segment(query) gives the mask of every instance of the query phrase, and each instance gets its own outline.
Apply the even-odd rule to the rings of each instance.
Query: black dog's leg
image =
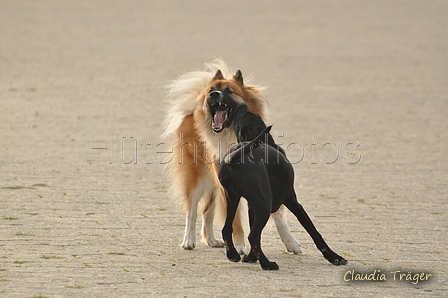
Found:
[[[251,245],[251,250],[248,256],[243,259],[244,262],[251,262],[255,259],[259,259],[261,267],[265,270],[277,270],[279,269],[278,265],[274,262],[270,262],[264,254],[261,248],[261,235],[262,231],[268,220],[270,215],[270,206],[262,205],[257,205],[256,212],[254,209],[254,217],[252,226],[248,238]]]
[[[248,209],[249,221],[250,228],[252,228],[254,221],[254,211],[249,205]]]
[[[252,249],[251,249],[248,255],[244,256],[243,258],[243,262],[252,263],[253,263],[257,262],[258,258],[255,255]],[[252,230],[255,215],[254,214],[254,210],[249,206],[248,214],[249,216],[249,221],[250,229]]]
[[[317,247],[321,252],[326,259],[331,263],[335,265],[343,265],[347,264],[347,260],[337,254],[331,250],[315,227],[311,220],[305,211],[301,204],[298,203],[295,193],[293,193],[290,198],[285,201],[284,204],[297,218],[302,225],[312,238],[314,242]]]
[[[222,236],[225,243],[226,250],[227,254],[227,258],[231,261],[236,262],[240,262],[241,258],[234,245],[232,237],[233,228],[232,225],[240,199],[240,196],[234,193],[227,192],[227,198],[226,196],[227,206],[227,214],[225,224],[222,230]]]

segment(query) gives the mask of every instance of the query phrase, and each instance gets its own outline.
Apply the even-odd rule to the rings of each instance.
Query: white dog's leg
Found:
[[[249,228],[247,225],[248,221],[248,216],[247,218],[248,210],[246,200],[240,200],[235,216],[232,227],[233,227],[233,239],[234,245],[237,251],[241,255],[246,255],[245,246],[245,235],[244,230]]]
[[[195,248],[196,238],[195,230],[196,226],[198,204],[201,198],[201,193],[197,188],[193,193],[191,200],[191,204],[186,217],[186,225],[184,239],[182,245],[183,248],[187,250],[191,250]]]
[[[244,234],[239,234],[237,235],[233,235],[233,239],[235,248],[240,255],[245,255],[246,253],[245,249]]]
[[[195,210],[190,210],[187,215],[186,220],[186,225],[184,239],[182,245],[183,248],[187,250],[191,250],[195,248],[196,237],[195,232],[195,227],[197,216],[197,209]]]
[[[300,244],[294,237],[291,233],[288,228],[285,220],[283,216],[283,207],[281,207],[278,211],[272,214],[271,215],[275,222],[277,230],[283,243],[285,246],[288,252],[291,252],[295,254],[301,254],[302,252],[301,246]]]
[[[202,218],[203,219],[202,226],[202,235],[203,239],[209,246],[214,247],[224,247],[224,242],[216,239],[213,227],[215,207],[215,194],[210,194],[209,200],[206,204],[203,209]]]

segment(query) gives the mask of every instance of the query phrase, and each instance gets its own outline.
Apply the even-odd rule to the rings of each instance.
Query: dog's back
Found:
[[[252,152],[264,143],[266,144],[269,136],[269,132],[272,126],[268,126],[270,127],[265,127],[263,131],[250,141],[241,142],[230,149],[226,156],[225,161],[230,165],[234,165],[239,162],[244,164],[244,156]],[[268,148],[266,147],[264,146],[264,148]]]
[[[274,147],[264,142],[266,135],[272,126],[269,126],[253,140],[249,142],[240,143],[229,151],[228,158],[223,159],[226,161],[221,165],[219,173],[219,178],[224,188],[230,188],[237,193],[246,198],[256,189],[262,187],[262,191],[271,193],[275,200],[280,203],[273,203],[271,212],[276,211],[285,197],[290,194],[293,188],[294,178],[294,171],[292,166],[286,157]],[[234,183],[240,181],[245,183]]]

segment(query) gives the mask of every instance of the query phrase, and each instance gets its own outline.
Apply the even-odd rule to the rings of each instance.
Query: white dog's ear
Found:
[[[244,86],[243,78],[241,70],[237,70],[237,71],[233,77],[233,78],[240,86]]]
[[[218,69],[215,75],[212,80],[212,81],[219,80],[224,80],[224,78],[222,74],[221,70]]]

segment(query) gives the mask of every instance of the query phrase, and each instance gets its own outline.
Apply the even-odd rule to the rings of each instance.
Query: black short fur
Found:
[[[259,260],[262,268],[266,270],[278,270],[278,265],[274,262],[270,262],[264,254],[260,245],[262,231],[268,220],[271,213],[276,212],[283,203],[296,217],[312,238],[317,247],[328,261],[335,265],[343,265],[348,264],[346,260],[331,250],[313,224],[302,205],[298,203],[294,189],[294,171],[282,148],[276,145],[272,137],[269,133],[271,126],[267,128],[263,121],[258,115],[251,113],[245,104],[240,104],[235,112],[235,131],[239,144],[229,150],[219,172],[219,179],[226,192],[227,208],[227,215],[225,225],[222,231],[222,235],[226,246],[227,256],[230,261],[239,262],[241,258],[234,246],[232,238],[232,224],[241,196],[247,199],[249,210],[250,232],[248,237],[251,247],[250,253],[243,257],[243,262],[255,262]]]

